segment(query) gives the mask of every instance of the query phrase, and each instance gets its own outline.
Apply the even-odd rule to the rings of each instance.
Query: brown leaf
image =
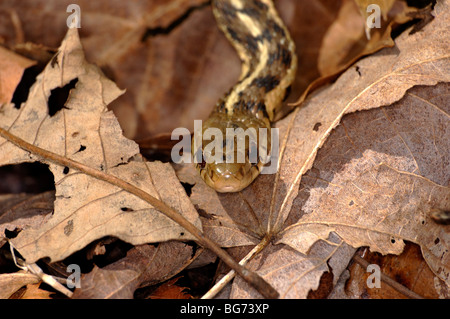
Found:
[[[12,98],[17,86],[19,83],[25,70],[26,69],[36,64],[36,62],[23,57],[12,52],[0,46],[0,104],[7,103],[11,102]]]
[[[50,214],[53,210],[53,203],[55,199],[53,190],[48,192],[36,195],[26,194],[10,194],[0,195],[0,234],[4,234],[5,229],[12,231],[16,229],[14,228],[25,229],[31,227],[38,227],[44,223],[47,219],[51,217]]]
[[[41,299],[52,299],[52,295],[54,295],[55,294],[51,291],[41,289],[40,285],[34,284],[28,284],[24,293],[20,297],[20,299],[34,299],[32,300]]]
[[[103,56],[107,59],[112,56],[106,56],[106,52],[112,47],[117,48],[121,45],[127,47],[137,45],[132,42],[131,33],[135,33],[138,38],[142,36],[146,28],[165,28],[182,15],[189,7],[201,4],[204,0],[177,0],[173,1],[155,0],[150,2],[92,1],[81,0],[77,2],[82,12],[82,31],[86,36],[88,41],[84,44],[88,46],[93,56]],[[18,3],[11,1],[3,1],[0,5],[0,13],[2,17],[0,27],[2,37],[6,39],[8,45],[12,45],[18,40],[44,44],[50,47],[58,47],[65,34],[67,19],[72,12],[65,11],[71,2],[67,0],[59,1],[31,1],[25,0]],[[91,46],[96,46],[95,50],[91,50]],[[17,37],[18,33],[23,36]]]
[[[447,121],[441,110],[447,107],[443,102],[442,95],[448,95],[449,84],[441,84],[435,87],[418,87],[410,90],[405,98],[392,106],[353,114],[345,118],[340,127],[335,130],[319,153],[312,168],[302,179],[294,208],[299,211],[290,218],[301,218],[283,231],[281,241],[304,252],[308,250],[309,244],[319,238],[326,238],[329,231],[335,231],[347,242],[354,246],[370,246],[372,250],[388,253],[400,253],[403,249],[403,240],[408,240],[419,244],[428,263],[438,276],[444,280],[448,280],[449,269],[447,267],[450,256],[445,252],[450,244],[445,228],[433,222],[427,213],[434,207],[450,207],[450,199],[448,170],[443,169],[447,160],[441,150],[449,148]],[[426,127],[417,123],[430,123]],[[424,95],[430,100],[423,100]]]
[[[354,2],[356,3],[359,9],[360,14],[364,18],[364,22],[368,21],[375,19],[371,19],[371,15],[377,14],[376,10],[372,7],[375,5],[379,7],[381,17],[379,19],[383,18],[384,22],[388,20],[388,14],[391,9],[396,1],[394,0],[377,0],[373,1],[367,0],[355,0]],[[376,28],[370,28],[365,22],[365,32],[368,39],[372,38],[371,37],[371,30],[376,31]]]
[[[171,280],[165,283],[156,289],[149,297],[149,299],[190,299],[191,297],[186,291],[186,287],[180,287],[174,284],[179,280],[180,277]]]
[[[7,299],[18,290],[22,287],[27,286],[25,285],[39,283],[40,279],[36,275],[27,273],[18,272],[16,273],[12,273],[0,274],[0,299]]]
[[[171,241],[172,242],[162,243],[157,246],[145,245],[136,246],[129,251],[126,256],[118,261],[101,268],[96,268],[88,274],[83,276],[81,280],[82,286],[74,292],[73,298],[78,299],[132,299],[134,291],[139,287],[156,284],[174,276],[186,267],[192,260],[192,247],[182,243]]]
[[[449,288],[445,289],[446,285],[432,273],[421,255],[420,247],[411,243],[406,243],[404,251],[398,256],[389,255],[383,256],[377,253],[364,252],[364,258],[369,264],[378,265],[382,273],[403,286],[426,299],[448,298]],[[349,267],[351,276],[347,285],[347,294],[352,298],[391,299],[407,298],[407,296],[396,290],[385,282],[381,280],[379,288],[375,287],[371,288],[367,287],[367,281],[372,272],[367,272],[366,267],[362,267],[358,263],[354,263]],[[374,281],[371,277],[369,280]],[[441,291],[440,287],[444,288]]]
[[[183,214],[197,227],[201,227],[196,212],[178,181],[170,165],[157,162],[146,162],[139,159],[129,160],[139,152],[137,144],[123,137],[119,124],[112,113],[105,107],[122,92],[95,67],[85,61],[76,29],[69,29],[67,36],[56,55],[39,76],[30,91],[29,100],[18,110],[9,104],[2,108],[1,126],[11,133],[36,146],[79,162],[122,179],[159,198]],[[16,248],[30,263],[48,255],[52,261],[61,260],[96,239],[110,235],[134,244],[163,241],[173,239],[188,239],[192,236],[167,217],[161,214],[146,202],[113,185],[54,163],[49,163],[49,167],[54,176],[56,190],[55,213],[47,222],[39,227],[24,230],[13,240]],[[41,159],[1,139],[0,144],[0,161],[1,165],[33,161]],[[58,89],[69,84],[73,86],[66,101],[57,104],[61,109],[55,109],[53,116],[47,103]]]
[[[327,242],[317,242],[311,249],[307,256],[284,245],[270,245],[260,254],[253,260],[249,262],[248,266],[252,269],[254,269],[274,286],[280,294],[280,298],[285,299],[293,299],[306,298],[311,289],[317,289],[319,284],[320,279],[324,272],[329,271],[328,264],[332,267],[335,282],[348,263],[348,261],[353,255],[356,250],[344,243],[337,236],[332,235]],[[239,278],[236,278],[229,297],[242,299],[253,298],[261,298],[261,295]]]
[[[359,2],[359,11],[354,0],[343,1],[336,19],[327,31],[323,39],[318,58],[318,67],[321,77],[327,77],[343,71],[360,58],[373,53],[385,47],[391,47],[395,44],[391,37],[392,26],[396,21],[406,22],[404,15],[406,5],[402,2],[396,2],[394,0],[378,1],[363,1],[364,3]],[[385,18],[378,28],[367,29],[366,21],[368,17],[366,9],[369,4],[378,4],[381,8],[381,12]],[[397,7],[393,16],[387,16],[392,7],[395,2]],[[367,34],[371,35],[369,39],[365,36]]]
[[[261,176],[255,184],[238,195],[218,195],[205,188],[194,177],[192,198],[198,206],[208,234],[225,246],[231,247],[258,243],[264,236],[278,236],[279,243],[286,238],[295,249],[280,245],[267,247],[267,258],[259,258],[260,263],[251,265],[271,279],[285,296],[305,296],[310,289],[316,287],[321,274],[327,270],[326,258],[321,255],[318,271],[314,272],[314,263],[298,251],[313,249],[318,238],[326,240],[328,245],[335,247],[338,241],[330,227],[319,229],[318,233],[302,234],[306,239],[304,247],[300,247],[295,238],[289,238],[288,226],[298,223],[303,207],[302,175],[310,169],[321,146],[331,148],[328,138],[332,141],[337,130],[333,131],[346,113],[388,105],[401,99],[408,88],[420,84],[433,85],[440,81],[448,81],[448,56],[444,34],[446,30],[442,25],[448,18],[446,1],[436,5],[437,19],[414,36],[403,35],[397,41],[397,46],[358,63],[334,84],[317,93],[296,113],[279,124],[282,131],[281,137],[288,136],[279,177],[274,183],[273,176]],[[157,133],[178,126],[190,127],[193,118],[204,118],[219,97],[236,79],[239,72],[239,64],[235,54],[217,29],[208,7],[195,11],[167,35],[148,37],[146,43],[139,43],[142,27],[139,9],[129,20],[110,33],[120,36],[105,37],[106,42],[118,37],[115,47],[106,45],[91,55],[100,61],[111,61],[111,69],[123,86],[136,92],[122,103],[122,114],[130,114],[129,135],[135,135],[137,118],[139,113],[146,132]],[[337,16],[344,8],[343,2],[282,0],[278,2],[281,14],[291,30],[300,53],[300,72],[294,92],[300,95],[311,82],[320,76],[317,60],[326,34],[331,27],[342,22]],[[297,293],[291,289],[300,287],[276,264],[276,256],[293,262],[294,268],[307,263],[312,274]],[[390,181],[397,174],[404,178],[404,167],[394,168],[377,164],[367,174],[376,172],[375,181]],[[431,178],[418,174],[423,172],[421,165],[409,182],[429,188]],[[346,171],[338,165],[332,165],[326,176],[319,175],[326,185],[334,177]],[[358,167],[358,160],[373,157],[358,155],[359,148],[349,155],[350,163]],[[332,69],[343,61],[352,61],[352,56],[334,60],[321,70]],[[445,247],[446,237],[439,237],[441,244],[433,248],[428,260]],[[101,43],[97,37],[87,35],[87,42],[94,47]],[[318,194],[325,187],[320,184],[313,189]],[[287,280],[277,280],[267,269]],[[347,265],[348,255],[338,266]],[[243,295],[254,294],[245,287]],[[164,1],[169,7],[175,2]],[[241,285],[236,285],[236,291],[242,290]],[[443,261],[437,257],[436,266]],[[416,201],[410,205],[421,206]],[[370,141],[373,135],[365,136]],[[350,39],[350,45],[357,39]],[[379,243],[372,240],[372,246]],[[415,138],[407,146],[414,144]],[[325,192],[324,196],[334,196]]]
[[[387,48],[359,62],[353,67],[345,72],[336,83],[316,94],[293,114],[279,123],[281,137],[286,136],[283,132],[288,131],[288,137],[279,172],[280,185],[281,189],[277,191],[273,212],[278,212],[274,226],[279,229],[286,217],[290,209],[290,204],[297,193],[297,189],[302,175],[311,167],[317,151],[324,143],[332,131],[339,123],[344,114],[391,104],[399,100],[411,86],[423,84],[432,85],[440,81],[449,81],[448,72],[441,70],[448,70],[449,64],[449,58],[444,49],[445,45],[440,38],[447,18],[445,11],[437,7],[438,17],[421,32],[410,36],[405,32],[397,39],[395,48]],[[361,121],[362,128],[368,121]],[[373,137],[366,137],[369,143]],[[355,71],[357,66],[360,73]]]

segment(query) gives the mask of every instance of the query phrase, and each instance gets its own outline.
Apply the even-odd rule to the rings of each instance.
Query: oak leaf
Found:
[[[112,112],[107,110],[107,105],[122,93],[113,82],[106,78],[97,67],[86,62],[76,29],[69,30],[58,51],[31,88],[28,100],[17,109],[11,104],[5,104],[1,107],[0,126],[8,132],[33,145],[117,177],[134,185],[165,202],[182,214],[197,227],[201,227],[197,214],[170,166],[159,162],[145,162],[138,157],[139,149],[136,143],[123,137],[118,123]],[[48,256],[52,261],[61,260],[96,239],[106,236],[114,236],[133,244],[139,244],[177,239],[187,240],[194,238],[182,228],[144,201],[118,187],[57,163],[45,160],[18,147],[2,138],[0,142],[0,165],[39,161],[46,163],[54,176],[56,192],[55,209],[53,216],[40,226],[25,229],[12,241],[15,247],[29,263]],[[66,101],[51,100],[54,95],[63,95],[64,89],[70,89]]]

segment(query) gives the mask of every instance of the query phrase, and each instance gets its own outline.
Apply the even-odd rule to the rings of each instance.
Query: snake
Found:
[[[258,155],[255,161],[250,155],[252,151],[271,153],[271,126],[283,110],[282,106],[288,95],[297,70],[296,46],[271,0],[212,0],[211,4],[213,13],[218,26],[236,51],[241,62],[241,73],[237,82],[218,101],[199,132],[195,132],[192,141],[192,153],[196,168],[207,185],[222,193],[241,191],[253,182],[267,163],[267,158]],[[262,144],[260,135],[254,136],[253,143],[249,139],[245,141],[245,148],[238,148],[234,143],[229,144],[224,140],[218,143],[223,147],[223,160],[208,161],[206,155],[208,144],[214,142],[205,136],[205,132],[210,128],[214,128],[226,136],[227,129],[241,129],[246,132],[257,132],[261,129],[266,129],[266,141]],[[231,154],[234,160],[230,161],[224,159]],[[240,156],[245,159],[240,161],[235,160]],[[215,155],[215,149],[208,155]]]

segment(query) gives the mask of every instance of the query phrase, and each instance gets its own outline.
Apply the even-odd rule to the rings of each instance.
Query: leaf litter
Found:
[[[436,18],[420,32],[410,35],[405,32],[395,40],[396,47],[386,49],[354,64],[335,83],[321,88],[290,116],[277,123],[284,141],[280,167],[277,176],[261,176],[250,188],[239,194],[217,194],[206,187],[188,167],[177,172],[180,179],[194,185],[190,199],[201,213],[204,233],[224,247],[236,247],[258,244],[266,235],[274,240],[248,264],[276,287],[283,298],[305,298],[311,289],[317,288],[322,274],[331,269],[335,284],[353,254],[354,247],[367,246],[384,253],[400,253],[405,239],[417,242],[430,266],[441,279],[448,282],[448,235],[444,228],[439,228],[428,219],[427,210],[433,206],[448,207],[448,184],[445,131],[449,105],[443,97],[448,96],[448,86],[409,88],[419,85],[435,85],[440,82],[448,82],[448,39],[445,35],[445,24],[448,19],[448,1],[437,3],[434,12]],[[71,113],[86,96],[98,96],[88,80],[84,85],[76,70],[47,83],[39,78],[35,86],[44,91],[43,97],[36,92],[37,105],[46,105],[45,97],[51,95],[51,90],[78,79],[67,103],[60,112],[49,118],[45,110],[23,109],[27,102],[18,110],[7,109],[8,126],[24,139],[127,179],[121,168],[134,166],[134,173],[149,170],[137,157],[136,145],[122,137],[115,118],[104,109],[121,91],[96,74],[103,95],[96,103],[97,121],[70,120]],[[148,209],[119,196],[108,208],[116,214],[104,213],[105,200],[85,209],[85,204],[96,201],[89,191],[100,192],[100,198],[116,197],[121,190],[107,188],[105,183],[96,184],[78,173],[49,163],[57,185],[54,221],[61,221],[37,231],[45,235],[36,239],[36,229],[31,228],[18,237],[19,251],[31,260],[48,256],[55,260],[61,259],[92,241],[105,235],[116,236],[132,243],[155,242],[179,238],[183,230],[172,224],[174,238],[155,237],[132,241],[136,234],[129,234],[131,228],[138,233],[143,216],[127,224],[120,220],[117,224],[93,221],[89,216],[94,211],[107,215],[105,220],[111,221],[111,216],[131,215],[140,209],[148,214]],[[76,234],[80,229],[76,226],[87,221],[89,225],[67,250],[42,247],[46,241],[58,241],[63,233]],[[46,131],[60,132],[59,136],[71,136],[64,132],[66,123],[74,138],[86,129],[84,123],[99,135],[74,139],[79,143],[66,143],[46,137]],[[238,277],[234,282],[230,296],[238,298],[261,296]],[[3,163],[13,163],[36,160],[25,152],[13,151],[7,143],[2,145],[9,156]],[[166,164],[156,164],[152,173],[161,172],[149,182],[158,183],[174,174]],[[177,203],[196,216],[189,200],[179,203],[180,195],[185,193],[180,186],[177,195],[168,194],[166,200]],[[84,203],[77,202],[69,218],[55,214],[72,206],[70,195],[75,193],[81,197]],[[133,180],[139,187],[149,187],[144,174]],[[21,133],[21,117],[35,126]],[[105,149],[103,156],[85,151],[98,150],[105,145],[114,145]],[[415,109],[412,116],[411,104],[419,104],[425,115]],[[421,130],[425,120],[430,129],[424,136]],[[83,192],[78,194],[72,185],[82,185]],[[406,119],[415,119],[418,124],[408,126]],[[431,163],[429,150],[420,149],[424,145],[431,147]],[[81,88],[88,89],[88,95],[81,94]],[[161,186],[158,190],[164,194],[168,189]],[[67,223],[72,216],[81,218]],[[126,149],[125,155],[114,150]],[[110,96],[107,87],[116,92]],[[58,55],[58,63],[66,62]]]

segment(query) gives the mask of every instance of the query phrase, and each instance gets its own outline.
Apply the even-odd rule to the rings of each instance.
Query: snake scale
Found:
[[[264,146],[266,151],[270,151],[271,142],[270,137],[271,124],[282,108],[282,103],[289,93],[289,89],[294,79],[297,67],[297,57],[295,51],[295,45],[288,31],[278,14],[272,0],[212,0],[213,13],[219,27],[237,52],[242,64],[240,77],[235,85],[219,100],[208,118],[203,124],[201,134],[201,148],[193,142],[192,154],[199,159],[196,164],[197,169],[207,185],[219,192],[237,192],[248,186],[259,174],[263,168],[264,162],[260,156],[254,161],[250,161],[251,143],[246,141],[243,155],[245,160],[241,162],[235,160],[231,162],[221,161],[209,162],[205,160],[205,153],[206,145],[212,141],[204,137],[205,131],[209,128],[218,128],[226,137],[226,128],[234,129],[241,128],[245,131],[250,128],[256,129],[266,128],[268,140]],[[230,145],[223,141],[223,154],[228,154],[226,148]],[[262,151],[259,138],[255,138],[258,151]],[[236,146],[233,150],[235,159],[239,156]]]

